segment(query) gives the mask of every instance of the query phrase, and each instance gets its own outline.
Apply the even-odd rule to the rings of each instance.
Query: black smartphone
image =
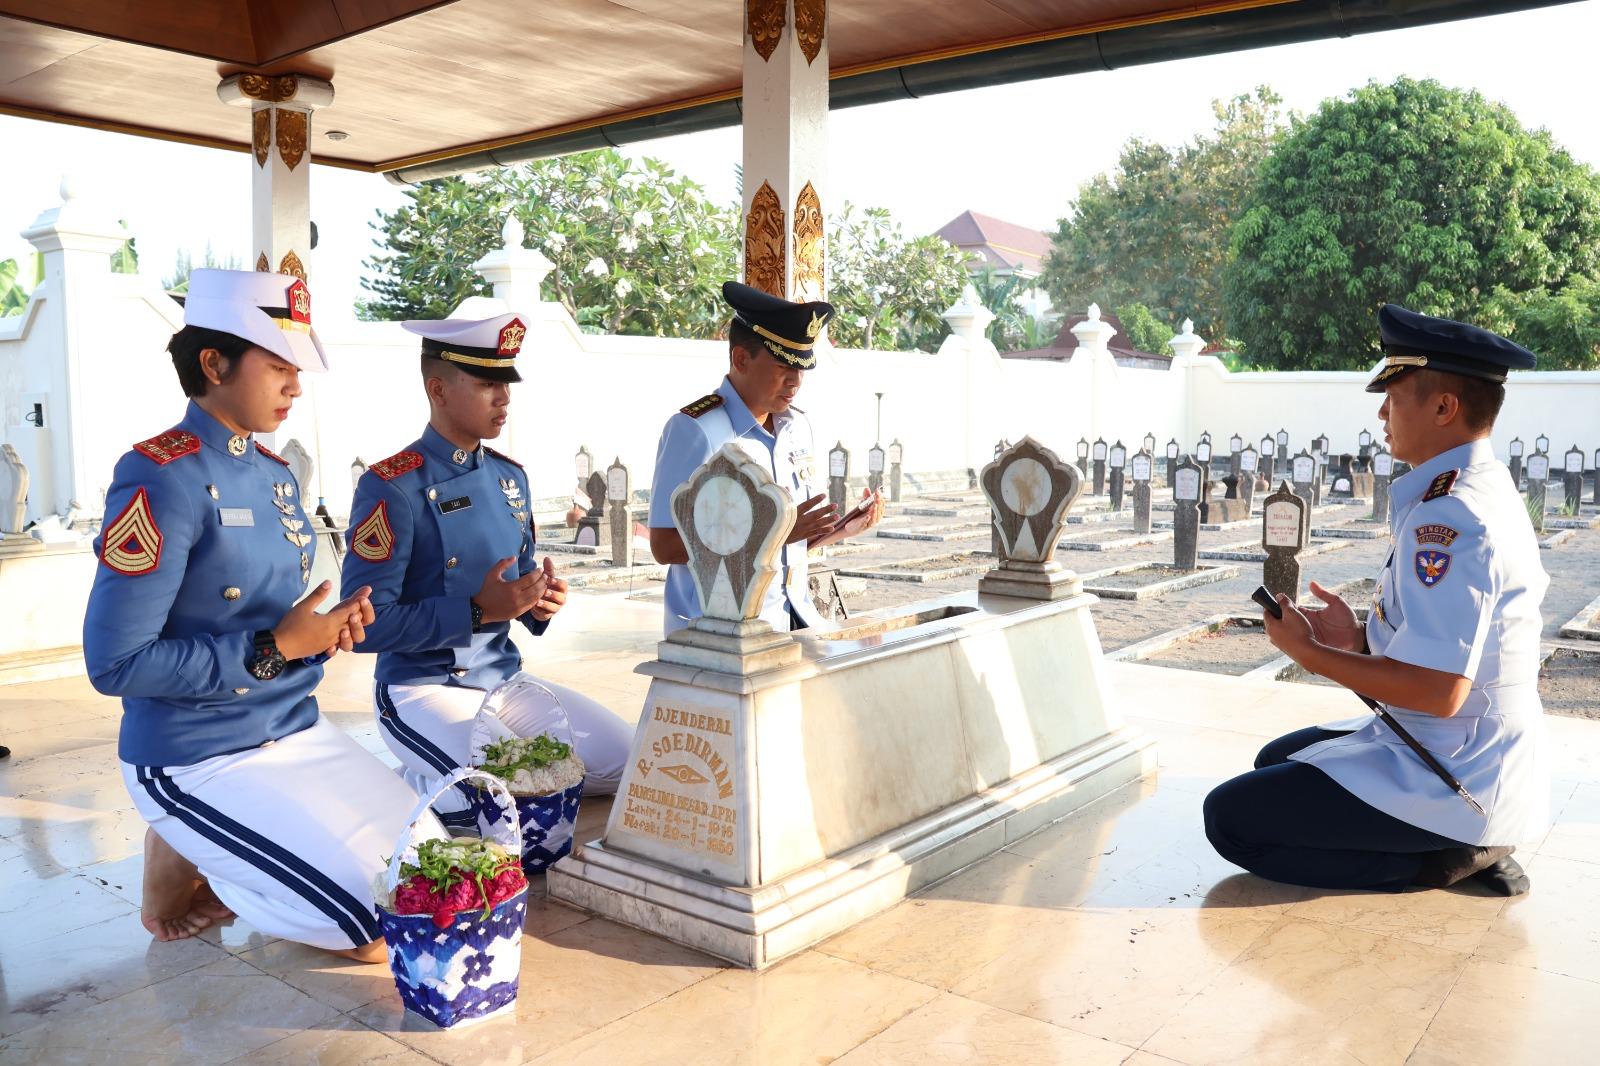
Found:
[[[1281,607],[1264,585],[1258,585],[1257,589],[1251,594],[1251,599],[1272,615],[1276,619],[1281,620],[1283,616]]]

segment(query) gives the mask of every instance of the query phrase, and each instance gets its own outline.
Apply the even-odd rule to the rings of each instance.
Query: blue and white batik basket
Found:
[[[543,871],[571,852],[582,793],[582,780],[563,790],[547,793],[511,793],[521,832],[521,864],[525,875],[531,877]],[[541,729],[577,749],[572,727],[559,698],[553,691],[526,673],[520,672],[487,694],[480,712],[480,719],[491,716],[498,725],[502,708],[519,700],[534,698],[547,705],[548,727]],[[496,792],[468,785],[468,807],[474,815],[479,833],[486,837],[508,818],[509,813]],[[479,748],[475,731],[475,751]]]
[[[436,928],[431,914],[397,915],[380,903],[376,909],[398,992],[407,1010],[443,1028],[475,1022],[515,1009],[521,962],[520,942],[527,909],[527,888],[496,905],[487,917],[480,910],[460,911],[451,927]],[[498,820],[494,831],[484,835],[515,853],[520,841],[514,804],[502,781],[482,771],[464,767],[443,780],[414,809],[398,842],[386,876],[386,901],[401,881],[401,863],[415,860],[414,834],[418,822],[440,794],[467,778],[483,779],[491,790],[502,792],[512,817]]]

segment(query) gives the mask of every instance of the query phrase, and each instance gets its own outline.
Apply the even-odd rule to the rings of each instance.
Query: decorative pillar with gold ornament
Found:
[[[311,113],[333,102],[333,87],[328,81],[304,75],[272,76],[246,73],[231,75],[221,81],[216,92],[224,103],[249,109],[251,117],[252,231],[253,266],[256,270],[291,274],[306,281],[311,241],[310,215]]]
[[[746,0],[743,79],[743,202],[745,227],[744,282],[777,296],[800,301],[825,300],[827,287],[825,217],[826,136],[829,101],[829,59],[826,0]]]

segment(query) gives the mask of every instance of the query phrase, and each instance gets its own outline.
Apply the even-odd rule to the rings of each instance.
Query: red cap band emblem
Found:
[[[514,319],[501,329],[498,339],[497,355],[515,357],[519,351],[526,333],[526,328],[519,319]]]
[[[311,325],[311,302],[308,288],[304,280],[296,279],[288,289],[286,295],[288,308],[291,321]]]

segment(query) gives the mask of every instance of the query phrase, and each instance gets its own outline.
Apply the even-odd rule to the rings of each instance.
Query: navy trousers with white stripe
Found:
[[[337,950],[367,944],[379,935],[374,913],[373,882],[384,869],[418,796],[385,765],[323,717],[315,725],[264,746],[186,766],[156,767],[122,764],[124,777],[139,813],[167,843],[197,866],[223,903],[263,934]],[[417,839],[445,835],[443,827],[426,814]]]

